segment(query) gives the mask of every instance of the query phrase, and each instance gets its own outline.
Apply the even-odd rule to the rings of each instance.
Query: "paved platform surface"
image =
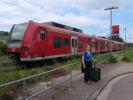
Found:
[[[101,80],[99,82],[95,83],[91,84],[93,85],[84,84],[83,78],[83,74],[79,75],[78,77],[74,78],[72,84],[72,88],[68,88],[63,87],[63,89],[59,89],[59,88],[55,90],[58,90],[58,92],[54,92],[50,93],[52,95],[42,95],[44,94],[37,96],[39,97],[33,98],[36,100],[94,100],[94,98],[96,99],[98,98],[95,98],[99,93],[101,90],[110,79],[121,74],[129,72],[133,72],[133,63],[127,63],[120,62],[120,63],[101,65],[103,66],[97,66],[101,68]],[[128,84],[125,82],[127,80],[128,82],[130,79],[133,80],[133,78],[128,79],[124,79],[126,80],[124,81],[120,81],[121,84],[119,88],[119,82],[118,84],[116,89],[118,90],[122,87],[123,87],[123,84]],[[112,92],[111,96],[115,96],[117,95],[119,97],[118,91],[114,92]],[[127,99],[115,99],[112,97],[108,97],[111,98],[106,100],[129,100]],[[130,81],[128,85],[129,85],[129,89],[131,85],[132,81]],[[66,86],[67,87],[68,83],[70,83],[69,81]],[[124,94],[122,93],[122,91],[120,95]],[[116,95],[112,93],[117,93]],[[129,91],[131,90],[127,91],[127,92],[131,92]],[[125,89],[126,89],[126,88],[122,88]],[[132,89],[131,91],[133,92]]]
[[[133,75],[129,76],[125,78],[123,78],[115,84],[112,90],[107,99],[108,100],[133,100]]]
[[[128,74],[122,75],[118,77],[111,80],[108,84],[103,90],[97,98],[97,100],[133,100],[133,73]]]

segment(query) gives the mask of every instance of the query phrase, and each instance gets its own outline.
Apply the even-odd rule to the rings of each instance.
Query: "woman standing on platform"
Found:
[[[84,53],[82,55],[82,62],[83,66],[82,64],[84,71],[84,79],[85,83],[88,83],[89,80],[89,84],[91,84],[90,75],[92,67],[92,59],[93,57],[91,53],[91,49],[90,46],[87,46]]]

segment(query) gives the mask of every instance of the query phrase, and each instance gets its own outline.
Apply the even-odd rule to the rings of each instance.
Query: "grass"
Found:
[[[127,62],[131,62],[130,58],[126,56],[123,56],[122,61]]]
[[[122,61],[127,62],[133,62],[133,48],[128,48],[126,53],[125,50],[122,55],[123,55],[122,60]]]
[[[17,70],[16,66],[12,66],[12,65],[9,67],[4,67],[6,66],[0,67],[0,84],[6,83],[12,81],[20,79],[26,77],[37,74],[50,70],[54,68],[60,67],[64,65],[70,64],[76,62],[80,62],[80,59],[78,58],[73,58],[73,59],[60,63],[56,63],[56,64],[49,66],[51,65],[46,65],[42,67],[37,67],[29,69],[19,70]]]
[[[78,64],[75,64],[73,68],[77,70],[80,70],[81,64],[81,57],[73,57],[73,58],[68,60],[61,63],[57,63],[53,65],[49,66],[50,65],[46,65],[42,67],[37,67],[33,68],[26,70],[28,69],[21,70],[17,70],[16,66],[17,66],[19,65],[14,66],[16,65],[6,66],[1,66],[0,69],[0,84],[6,83],[12,81],[20,79],[26,77],[40,73],[42,73],[42,72],[50,70],[54,68],[61,67],[61,66],[74,63],[79,62]],[[94,58],[98,64],[100,62],[105,63],[109,63],[108,57],[109,59],[108,55],[105,55],[98,57],[95,55],[94,54]],[[0,57],[0,62],[1,60],[0,64],[5,65],[2,63],[8,63],[11,61],[6,61],[9,59],[5,56],[1,56],[3,57]]]
[[[8,56],[6,55],[2,55],[4,56],[0,56],[0,64],[2,64],[11,63],[12,61],[8,59]]]
[[[0,49],[0,56],[4,56],[5,54],[6,53],[2,53],[4,52]]]
[[[48,70],[48,68],[47,67],[43,68],[34,68],[27,70],[28,69],[22,70],[18,70],[14,67],[11,68],[7,69],[9,70],[5,70],[3,67],[1,71],[0,69],[0,84],[6,83],[12,81],[27,77],[33,75],[41,73]]]
[[[13,96],[11,92],[12,91],[7,90],[9,89],[2,88],[1,90],[0,88],[0,100],[13,100]]]
[[[54,68],[60,67],[64,65],[73,63],[77,61],[81,61],[80,60],[79,58],[75,58],[75,57],[72,59],[61,63],[57,63],[51,66],[47,65],[48,66],[38,67],[29,69],[21,70],[17,70],[15,66],[7,67],[0,67],[0,84],[2,84],[16,80],[27,77],[33,75],[37,74],[50,70]],[[35,78],[34,78],[31,80],[27,81],[28,83],[29,84],[33,84],[34,82],[34,84],[39,81],[46,81],[54,77],[58,77],[62,75],[66,75],[68,72],[68,68],[66,69],[58,70],[55,72],[47,74],[47,75]],[[0,88],[0,100],[7,100],[8,96],[9,98],[13,98],[13,100],[15,96],[13,95],[17,92],[13,92],[11,87],[7,87],[9,88]],[[15,84],[17,85],[13,86],[14,87],[13,90],[18,91],[17,89],[19,89],[17,88],[23,85]]]
[[[102,63],[100,62],[107,63],[108,63],[108,59],[105,58],[108,58],[108,54],[106,55],[98,56],[94,56],[94,58],[96,61],[96,63]]]
[[[5,68],[0,67],[1,68],[0,73],[0,84],[2,84],[16,80],[27,77],[33,75],[41,73],[52,69],[50,66],[47,66],[42,68],[38,67],[39,68],[34,68],[26,70],[27,69],[23,70],[17,70],[16,67],[12,67],[14,66]],[[22,86],[23,85],[19,83],[17,84],[13,84],[8,87],[0,88],[0,100],[9,100],[10,97],[10,100],[14,100],[18,93],[21,92]],[[49,80],[49,77],[50,79],[52,74],[48,74],[48,75],[43,76],[31,79],[32,80],[27,80],[27,84],[25,85],[29,85],[37,82],[43,80]]]
[[[113,55],[109,55],[108,62],[111,63],[116,63],[117,62],[117,58]]]

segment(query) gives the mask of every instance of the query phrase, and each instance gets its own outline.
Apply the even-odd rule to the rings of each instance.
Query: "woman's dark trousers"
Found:
[[[85,82],[89,82],[87,81],[90,80],[91,76],[90,78],[91,73],[92,63],[90,60],[89,62],[85,61],[85,66],[84,79]]]

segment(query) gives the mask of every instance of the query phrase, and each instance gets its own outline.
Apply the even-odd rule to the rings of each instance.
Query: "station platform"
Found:
[[[91,85],[87,84],[84,83],[83,74],[81,74],[74,78],[72,82],[72,87],[68,87],[68,88],[63,90],[62,88],[60,91],[60,93],[53,93],[52,96],[46,95],[48,96],[41,94],[43,95],[40,95],[36,98],[33,100],[131,100],[131,98],[133,98],[132,94],[133,90],[133,84],[132,86],[133,80],[133,76],[132,71],[133,73],[133,63],[125,63],[121,62],[119,63],[109,64],[105,64],[97,67],[101,68],[101,80],[98,82],[93,82]],[[121,79],[116,82],[116,84],[108,87],[111,89],[106,89],[106,86],[116,78],[120,76],[120,77],[124,75],[128,75],[129,72],[132,76],[126,77],[123,78],[125,79]],[[127,97],[129,99],[124,99]],[[80,71],[76,71],[77,73]],[[68,84],[67,82],[66,84]]]

